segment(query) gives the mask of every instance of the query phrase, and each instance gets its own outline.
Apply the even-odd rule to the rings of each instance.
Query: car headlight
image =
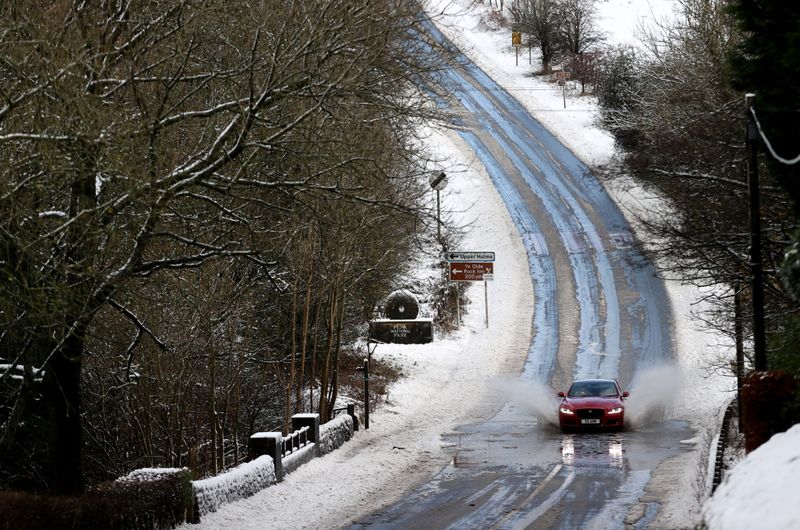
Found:
[[[608,414],[618,414],[623,412],[623,408],[621,407],[614,407],[608,411]]]
[[[564,406],[561,406],[559,410],[559,411],[564,414],[571,415],[575,413],[570,409]]]

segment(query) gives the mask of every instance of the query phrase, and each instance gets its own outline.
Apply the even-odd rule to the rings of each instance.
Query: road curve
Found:
[[[461,116],[459,133],[485,167],[518,228],[527,251],[534,291],[533,337],[520,384],[543,385],[550,392],[563,388],[575,377],[615,377],[628,389],[645,370],[672,361],[671,314],[664,286],[651,265],[634,249],[632,232],[624,216],[591,171],[505,91],[468,59],[460,55],[442,75],[453,97],[448,103]],[[679,441],[693,436],[681,422],[654,423],[621,433],[564,435],[548,423],[538,423],[529,409],[512,400],[492,419],[445,436],[453,462],[431,480],[393,506],[378,511],[354,524],[353,528],[646,528],[655,518],[659,508],[657,499],[643,500],[645,488],[658,464],[682,451]],[[431,36],[442,43],[446,40],[434,27],[428,28]]]

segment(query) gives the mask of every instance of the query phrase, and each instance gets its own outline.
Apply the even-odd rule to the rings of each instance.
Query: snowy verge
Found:
[[[354,431],[354,425],[353,418],[347,414],[343,414],[320,426],[319,452],[321,457],[339,448],[346,442],[351,439]]]
[[[768,527],[773,530],[787,530],[800,528],[800,513],[797,509],[797,481],[800,474],[800,425],[796,425],[787,432],[776,434],[767,442],[752,452],[727,475],[723,482],[703,508],[703,519],[709,530],[731,530],[761,528]]]
[[[202,517],[217,510],[222,506],[227,503],[250,496],[265,488],[276,483],[274,460],[265,454],[251,461],[240,465],[222,474],[201,480],[193,481],[193,489],[198,503],[199,513]]]

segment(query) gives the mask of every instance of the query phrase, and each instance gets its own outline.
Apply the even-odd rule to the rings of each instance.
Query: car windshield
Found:
[[[572,386],[568,394],[569,397],[614,397],[618,396],[617,388],[613,381],[576,381]]]

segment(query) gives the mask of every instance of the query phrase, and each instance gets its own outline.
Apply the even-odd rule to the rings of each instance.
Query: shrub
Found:
[[[109,496],[90,494],[79,496],[51,496],[26,492],[7,492],[0,492],[0,530],[37,530],[43,528],[50,530],[87,530],[122,529],[118,508]]]

